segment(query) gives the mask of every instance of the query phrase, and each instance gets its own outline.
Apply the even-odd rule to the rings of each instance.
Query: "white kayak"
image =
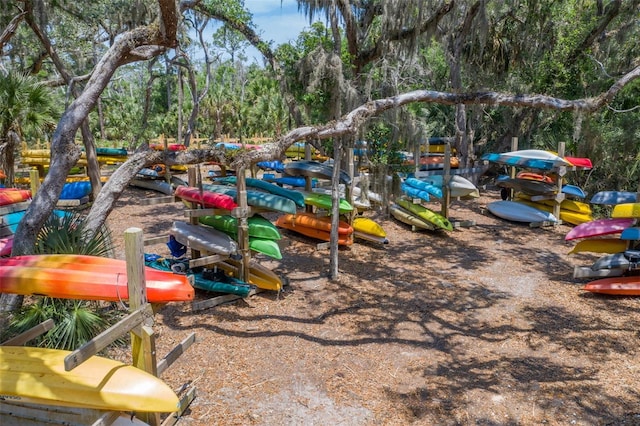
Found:
[[[557,218],[553,214],[518,202],[500,200],[492,202],[487,205],[488,210],[497,217],[511,221],[528,223],[539,222],[557,222]]]

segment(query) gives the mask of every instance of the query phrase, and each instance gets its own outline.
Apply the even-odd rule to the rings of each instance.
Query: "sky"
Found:
[[[309,20],[300,12],[298,12],[297,0],[278,0],[245,0],[245,7],[253,14],[253,21],[257,28],[258,33],[265,40],[274,42],[273,47],[290,41],[294,41],[305,28],[309,29]],[[246,52],[250,62],[254,62],[254,56],[256,62],[262,64],[262,57],[255,48],[249,47]]]

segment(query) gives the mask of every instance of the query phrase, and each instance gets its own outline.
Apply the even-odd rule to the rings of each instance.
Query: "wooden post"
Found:
[[[198,182],[196,166],[188,167],[187,174],[188,185],[191,187],[196,187],[200,184],[199,188],[202,190],[201,182]],[[200,257],[200,250],[191,249],[191,258],[195,259]],[[195,225],[199,224],[199,219],[195,216],[191,216],[189,222],[191,224]],[[195,209],[199,207],[194,203],[190,203],[190,208]]]
[[[40,186],[40,180],[39,178],[40,174],[38,170],[39,169],[31,169],[29,172],[30,185],[30,189],[32,194],[32,197],[34,197],[38,190]]]
[[[518,148],[518,138],[516,137],[512,137],[511,144],[511,151],[516,151]],[[516,176],[516,168],[515,166],[511,166],[509,170],[510,170],[509,174],[510,178],[514,179]],[[514,189],[510,187],[509,192],[509,199],[513,199],[514,195]]]
[[[556,177],[556,183],[558,190],[555,200],[553,208],[553,214],[559,222],[560,220],[561,203],[564,197],[562,193],[562,183],[563,177],[566,173],[566,166],[562,166],[557,170]],[[559,142],[558,149],[558,156],[564,157],[565,153],[565,142]]]
[[[443,181],[442,185],[443,197],[442,202],[441,211],[441,215],[448,218],[448,209],[450,201],[450,190],[449,186],[450,182],[450,168],[451,150],[450,143],[447,141],[445,144],[444,160],[443,167]]]
[[[237,201],[238,207],[234,211],[238,221],[238,241],[240,245],[240,251],[242,255],[242,262],[240,263],[239,278],[245,282],[249,283],[250,267],[250,263],[251,257],[249,245],[248,208],[245,169],[243,168],[237,170],[236,174],[237,178]]]
[[[125,232],[124,238],[130,311],[134,311],[147,304],[146,285],[144,270],[144,252],[143,231],[138,228],[128,228]],[[146,324],[131,329],[131,340],[133,365],[157,377],[157,370],[155,338],[152,328]],[[160,417],[158,413],[141,413],[144,421],[152,425],[160,425]]]

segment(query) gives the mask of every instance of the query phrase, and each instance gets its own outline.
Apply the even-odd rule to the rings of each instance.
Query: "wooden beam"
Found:
[[[147,322],[150,326],[153,321],[153,311],[150,304],[146,304],[124,318],[83,345],[78,349],[66,356],[64,362],[66,371],[70,371],[112,343],[133,328]]]
[[[227,258],[227,256],[223,257],[220,255],[210,255],[212,256],[207,256],[195,259],[189,260],[189,268],[195,268],[201,266],[211,265],[222,261]]]
[[[39,324],[0,344],[0,345],[5,346],[21,346],[33,339],[45,333],[50,330],[54,327],[55,323],[53,319],[47,319],[47,320]]]
[[[171,366],[195,341],[196,337],[195,333],[191,333],[190,335],[177,345],[157,363],[156,369],[157,373],[157,376],[159,376]]]

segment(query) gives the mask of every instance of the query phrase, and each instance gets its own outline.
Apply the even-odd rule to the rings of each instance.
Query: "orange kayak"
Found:
[[[0,258],[0,293],[9,293],[25,295],[42,295],[56,298],[111,301],[128,300],[126,261],[96,256],[65,254],[47,254],[45,255],[29,255],[6,258]],[[158,303],[193,300],[194,290],[186,276],[145,267],[147,298],[149,302]]]
[[[0,206],[12,204],[17,203],[31,199],[31,191],[14,188],[0,188]]]
[[[640,276],[628,276],[624,277],[615,277],[596,280],[587,284],[582,288],[585,290],[594,293],[625,296],[640,296]]]
[[[296,232],[306,236],[324,241],[330,241],[331,219],[328,217],[317,217],[313,214],[309,213],[298,213],[297,215],[287,214],[280,216],[276,222],[276,226]],[[339,221],[338,236],[338,241],[339,245],[350,245],[354,242],[351,237],[353,233],[353,228],[347,223],[343,221]]]

